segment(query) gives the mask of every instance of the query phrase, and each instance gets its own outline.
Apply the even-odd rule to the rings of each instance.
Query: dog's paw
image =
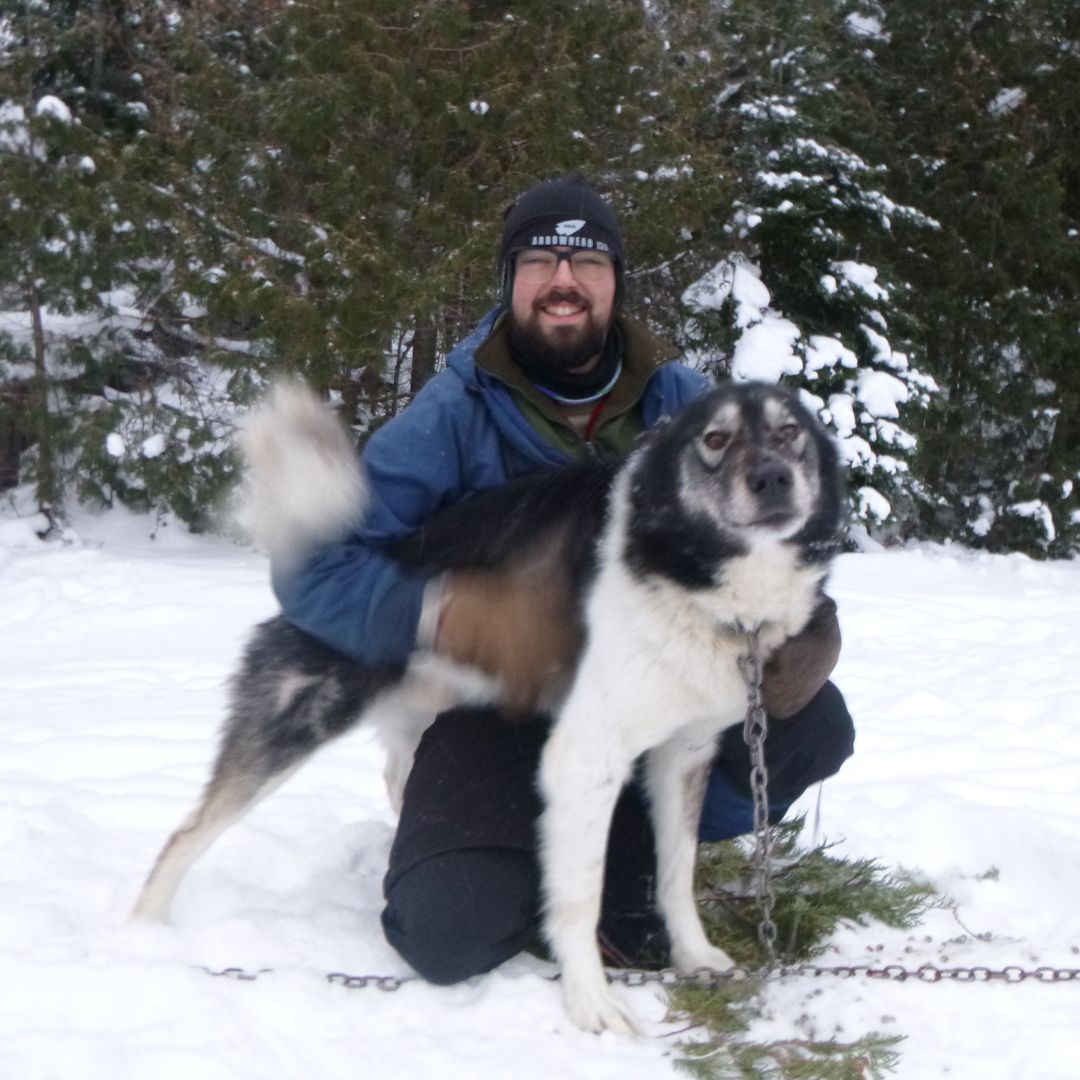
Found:
[[[168,919],[168,907],[145,897],[141,897],[128,916],[128,921],[134,923],[154,923],[165,924]]]
[[[703,968],[715,971],[726,971],[735,965],[732,959],[720,948],[710,945],[706,945],[702,947],[691,949],[679,949],[673,946],[672,953],[672,963],[676,970],[683,974],[689,974]]]
[[[625,1036],[638,1036],[643,1034],[641,1027],[631,1011],[616,1001],[606,982],[595,983],[569,982],[563,977],[563,994],[566,1010],[573,1023],[584,1031],[596,1033],[606,1030]]]
[[[173,894],[161,885],[158,875],[152,874],[145,883],[129,916],[129,922],[162,923],[167,922]]]

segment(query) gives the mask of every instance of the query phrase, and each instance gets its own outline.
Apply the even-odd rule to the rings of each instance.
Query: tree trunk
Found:
[[[413,398],[435,372],[437,353],[437,332],[433,318],[417,319],[412,342],[412,362],[410,376],[410,393]]]
[[[19,380],[0,383],[0,491],[15,487],[19,481],[19,466],[22,453],[33,444],[33,404],[35,384]]]
[[[35,379],[32,407],[35,415],[38,443],[38,464],[36,482],[38,509],[53,522],[58,511],[58,495],[52,441],[52,429],[48,400],[49,383],[46,361],[46,349],[40,297],[35,270],[31,266],[29,295]]]

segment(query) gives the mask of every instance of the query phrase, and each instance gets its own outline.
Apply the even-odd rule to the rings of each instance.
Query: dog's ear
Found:
[[[793,541],[802,546],[808,561],[820,563],[828,561],[842,550],[847,540],[849,523],[846,513],[846,489],[844,468],[835,438],[811,409],[806,408],[811,425],[810,430],[815,442],[820,490],[817,510]]]

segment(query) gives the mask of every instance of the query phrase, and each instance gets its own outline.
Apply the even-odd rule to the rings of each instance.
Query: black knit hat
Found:
[[[607,202],[580,176],[567,176],[542,182],[529,189],[506,209],[500,253],[500,275],[505,303],[509,303],[513,279],[513,255],[526,248],[565,246],[601,251],[611,256],[615,264],[617,299],[621,297],[624,264],[621,234],[615,216]]]

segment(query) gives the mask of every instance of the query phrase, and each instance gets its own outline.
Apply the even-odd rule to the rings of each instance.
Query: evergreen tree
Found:
[[[713,270],[684,294],[695,315],[687,329],[707,351],[721,346],[720,373],[743,377],[787,378],[801,387],[836,432],[849,469],[854,518],[877,535],[888,536],[908,527],[919,486],[910,468],[916,441],[909,429],[912,416],[931,398],[935,382],[925,374],[912,330],[907,283],[895,275],[895,234],[901,225],[912,231],[933,231],[937,224],[915,206],[902,204],[890,194],[891,178],[874,146],[858,136],[868,123],[866,98],[845,79],[853,59],[866,48],[865,29],[847,21],[845,5],[828,0],[812,3],[778,0],[766,5],[736,1],[715,6],[714,107],[727,139],[738,149],[738,192],[723,227],[702,239],[719,260]]]
[[[53,381],[78,372],[78,359],[68,356],[68,342],[56,339],[49,322],[56,317],[94,313],[99,306],[94,288],[101,271],[99,242],[117,232],[120,222],[106,184],[102,184],[99,148],[74,101],[76,87],[67,68],[68,59],[78,48],[81,28],[73,5],[5,5],[0,18],[0,164],[5,177],[5,208],[0,223],[0,243],[6,255],[0,266],[0,291],[5,307],[20,313],[0,336],[0,359],[7,360],[5,401],[27,410],[21,434],[36,446],[35,477],[39,509],[50,515],[60,509],[62,493],[55,418],[59,411]],[[10,412],[6,424],[15,427]]]
[[[17,453],[35,480],[40,505],[58,515],[64,493],[172,512],[204,528],[235,473],[228,446],[235,415],[276,370],[300,371],[367,430],[406,403],[479,314],[497,300],[494,260],[502,208],[535,180],[571,171],[586,174],[616,205],[628,244],[630,308],[717,375],[782,377],[802,388],[836,430],[850,464],[855,515],[878,537],[926,535],[1055,555],[1078,549],[1079,370],[1072,360],[1078,318],[1080,174],[1074,142],[1079,31],[1075,9],[1045,0],[969,0],[944,8],[921,1],[886,9],[869,0],[649,0],[397,4],[386,0],[193,0],[182,5],[0,0],[0,233],[8,259],[1,268],[0,374],[0,485],[12,484]]]
[[[260,240],[244,262],[232,258],[207,302],[213,315],[254,314],[277,364],[304,371],[317,386],[336,388],[363,417],[396,411],[398,396],[415,388],[420,379],[406,379],[417,343],[424,373],[496,298],[494,261],[502,209],[537,178],[568,172],[584,172],[611,195],[628,221],[633,265],[642,279],[675,248],[683,220],[696,218],[722,184],[715,151],[700,154],[693,173],[685,164],[695,144],[677,93],[664,92],[667,61],[660,40],[637,4],[583,3],[476,5],[371,3],[321,0],[284,11],[267,31],[276,67],[274,77],[252,82],[237,111],[242,121],[257,115],[257,130],[238,130],[206,169],[219,217],[236,237]],[[647,307],[659,285],[651,279],[638,300]]]
[[[1079,540],[1074,482],[1080,463],[1080,437],[1075,420],[1080,374],[1075,363],[1075,328],[1080,320],[1080,250],[1076,238],[1078,194],[1074,138],[1080,33],[1075,7],[1040,0],[971,1],[945,6],[918,2],[888,11],[887,35],[864,76],[877,88],[904,156],[889,162],[901,189],[942,224],[934,233],[907,239],[902,266],[913,287],[912,302],[930,369],[944,388],[922,425],[922,470],[928,485],[921,530],[1003,550],[1021,548],[1036,554],[1075,551]]]
[[[117,496],[140,509],[192,503],[195,448],[207,433],[192,431],[188,414],[208,408],[205,375],[185,357],[160,348],[147,313],[168,286],[169,263],[161,254],[170,237],[155,188],[139,172],[140,144],[148,117],[137,60],[145,51],[140,14],[133,6],[68,3],[4,4],[0,81],[0,142],[7,209],[0,226],[5,253],[0,290],[5,307],[23,312],[0,338],[5,402],[24,408],[22,415],[9,409],[7,423],[12,448],[32,444],[25,461],[36,484],[38,505],[54,520],[62,518],[64,492],[109,503]]]

